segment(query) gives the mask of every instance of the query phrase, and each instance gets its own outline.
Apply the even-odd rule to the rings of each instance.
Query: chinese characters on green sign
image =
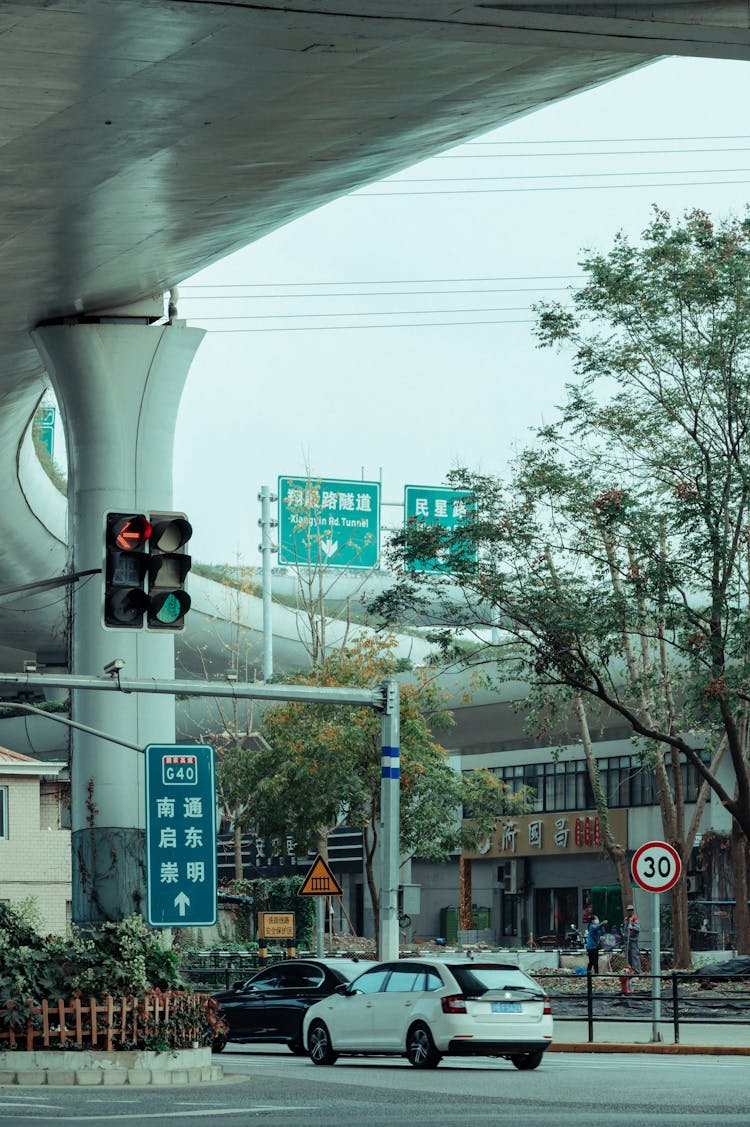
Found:
[[[368,481],[280,477],[278,483],[279,529],[279,564],[306,567],[323,566],[337,568],[372,569],[378,566],[380,554],[380,483]]]
[[[404,492],[404,523],[407,528],[412,521],[427,526],[439,526],[451,531],[460,527],[466,520],[471,504],[471,494],[467,491],[454,490],[445,487],[406,485]],[[444,559],[418,560],[409,563],[409,570],[420,572],[445,572],[451,570],[450,556]]]

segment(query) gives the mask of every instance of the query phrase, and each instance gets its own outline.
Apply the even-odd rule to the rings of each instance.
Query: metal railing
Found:
[[[712,977],[713,989],[704,997],[680,994],[680,984],[707,984],[707,979],[698,977],[692,972],[673,970],[656,976],[645,972],[637,976],[639,983],[644,980],[651,984],[648,990],[635,989],[631,976],[623,974],[587,974],[575,976],[565,981],[580,983],[580,989],[574,992],[550,990],[555,1023],[586,1021],[589,1041],[593,1044],[596,1024],[655,1022],[658,1026],[672,1026],[675,1044],[680,1044],[680,1026],[692,1024],[733,1025],[747,1026],[750,1021],[750,975]],[[594,983],[609,980],[619,983],[619,991],[594,989]],[[655,979],[660,986],[658,1008],[655,1014],[653,990]],[[546,975],[536,974],[537,981],[544,986]],[[737,983],[744,984],[744,988],[732,988]],[[615,1006],[619,1007],[617,1012],[611,1012]]]
[[[240,953],[222,954],[212,953],[195,957],[190,963],[182,965],[181,972],[185,980],[193,986],[213,991],[224,989],[230,989],[233,983],[239,980],[246,980],[261,968],[258,953]],[[274,957],[268,962],[277,961]]]

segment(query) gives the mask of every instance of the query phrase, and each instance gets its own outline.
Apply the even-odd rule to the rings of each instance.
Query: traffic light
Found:
[[[185,551],[185,546],[192,536],[192,526],[182,513],[150,513],[151,533],[149,540],[147,625],[149,629],[174,631],[184,629],[184,617],[191,605],[191,600],[185,589],[185,581],[191,566],[191,558]]]
[[[104,621],[107,626],[121,628],[141,628],[149,599],[145,587],[145,580],[149,566],[149,558],[146,551],[152,531],[150,520],[143,514],[121,513],[107,513],[106,518],[105,543],[105,570]]]

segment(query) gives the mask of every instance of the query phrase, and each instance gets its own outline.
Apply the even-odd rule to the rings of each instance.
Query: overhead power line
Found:
[[[562,286],[535,287],[469,288],[430,290],[383,290],[347,291],[320,293],[292,293],[276,294],[265,292],[261,294],[209,294],[196,297],[191,294],[187,300],[196,301],[227,301],[252,300],[293,300],[308,298],[314,300],[323,300],[328,298],[345,299],[360,297],[403,296],[446,296],[468,294],[568,292],[568,287]],[[180,294],[188,287],[181,287]],[[246,288],[238,286],[230,288]]]
[[[231,289],[240,286],[244,288],[264,288],[270,285],[278,288],[296,286],[312,287],[338,285],[396,285],[419,284],[452,284],[458,282],[469,282],[474,283],[483,282],[528,281],[544,279],[567,279],[585,276],[566,274],[544,274],[542,275],[512,275],[454,278],[376,279],[341,281],[277,282],[194,284],[180,285],[179,290],[181,294],[188,290],[197,289]]]
[[[499,140],[485,141],[477,139],[465,142],[465,146],[489,145],[494,146],[561,144],[643,143],[650,142],[656,143],[671,142],[706,141],[750,140],[750,135],[686,135],[662,137],[636,137],[632,138],[618,137],[596,138],[573,138],[563,139],[555,137],[548,140],[536,139],[529,139],[516,141],[508,140]]]
[[[602,190],[615,191],[626,189],[646,189],[709,186],[742,186],[750,183],[748,180],[702,180],[683,182],[666,182],[642,184],[584,184],[531,187],[524,187],[481,189],[452,189],[432,191],[372,191],[360,190],[346,198],[353,199],[369,197],[384,198],[402,196],[436,196],[478,194],[500,194],[522,192],[560,192]]]
[[[650,155],[660,156],[694,153],[703,153],[748,152],[748,145],[728,147],[724,146],[679,148],[666,150],[662,148],[648,149],[636,149],[586,150],[562,152],[544,152],[534,153],[528,152],[507,154],[501,153],[467,153],[447,152],[428,159],[439,160],[482,160],[547,159],[581,157]]]
[[[624,177],[659,175],[701,175],[709,171],[712,175],[722,174],[744,174],[750,172],[749,168],[712,168],[704,170],[687,169],[675,170],[616,171],[533,174],[529,175],[519,174],[492,176],[431,177],[419,178],[393,178],[383,182],[384,186],[407,184],[436,183],[467,183],[493,181],[499,182],[524,180],[529,181],[595,178],[610,177]]]
[[[300,332],[350,331],[361,330],[432,328],[489,325],[510,325],[535,323],[534,317],[525,319],[490,319],[478,321],[434,321],[403,323],[392,323],[349,325],[334,324],[330,325],[288,326],[255,326],[247,328],[212,329],[212,334],[233,333],[277,332],[281,333]],[[194,323],[200,323],[201,317],[189,319]]]

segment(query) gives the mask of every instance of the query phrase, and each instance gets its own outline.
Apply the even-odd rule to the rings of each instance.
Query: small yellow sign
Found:
[[[321,855],[318,855],[304,879],[303,883],[296,895],[329,896],[343,896],[343,891],[342,887]]]
[[[295,938],[295,912],[258,912],[258,933],[260,938],[271,939],[282,938]]]

